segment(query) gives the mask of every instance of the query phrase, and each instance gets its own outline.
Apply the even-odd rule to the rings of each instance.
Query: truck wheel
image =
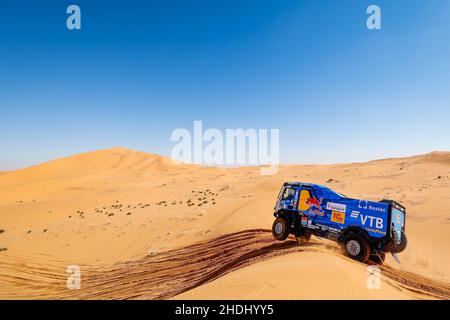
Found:
[[[398,253],[402,252],[406,249],[407,245],[407,238],[405,233],[403,231],[401,234],[401,243],[394,249],[394,253]]]
[[[353,259],[364,263],[369,259],[371,251],[369,243],[362,237],[356,234],[352,234],[345,237],[343,244],[347,255]]]
[[[380,265],[384,263],[386,255],[385,252],[375,252],[370,255],[369,260],[375,263],[376,264],[380,264]]]
[[[306,234],[299,236],[296,237],[297,242],[301,245],[303,245],[309,242],[311,238],[311,233],[306,233]]]
[[[276,218],[272,226],[272,232],[274,239],[281,241],[284,241],[289,235],[289,229],[288,222],[286,219],[282,218]]]

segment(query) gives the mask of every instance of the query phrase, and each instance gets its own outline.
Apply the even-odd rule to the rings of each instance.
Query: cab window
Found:
[[[295,194],[295,189],[293,188],[287,187],[284,191],[281,200],[292,200],[294,198]]]

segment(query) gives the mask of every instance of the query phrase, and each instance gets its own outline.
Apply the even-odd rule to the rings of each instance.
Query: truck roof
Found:
[[[304,182],[294,181],[296,182],[284,182],[283,186],[299,187],[306,186],[311,188],[318,193],[324,196],[325,199],[337,199],[342,200],[346,199],[348,200],[352,200],[352,198],[349,198],[342,194],[328,187],[323,185]],[[393,200],[388,200],[384,199],[377,202],[388,203],[394,207],[405,213],[406,213],[406,209],[403,205]]]
[[[304,182],[285,182],[284,185],[287,185],[297,187],[305,186],[314,187],[329,189],[331,189],[327,187],[322,185],[310,183]]]
[[[284,185],[285,186],[300,187],[305,186],[310,187],[316,191],[318,191],[326,196],[324,197],[326,198],[332,198],[336,199],[337,198],[347,198],[347,197],[335,191],[330,188],[323,185],[304,182],[285,182]]]

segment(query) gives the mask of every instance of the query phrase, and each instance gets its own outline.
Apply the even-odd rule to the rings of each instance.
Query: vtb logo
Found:
[[[368,226],[373,228],[374,227],[377,229],[383,229],[383,219],[379,217],[377,217],[366,215],[362,215],[361,213],[360,217],[362,225],[366,226],[367,222],[368,224]]]

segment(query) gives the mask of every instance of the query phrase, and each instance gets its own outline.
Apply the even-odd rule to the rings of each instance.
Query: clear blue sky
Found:
[[[169,140],[172,130],[183,127],[191,130],[194,120],[202,120],[206,128],[280,128],[281,162],[292,163],[358,161],[450,149],[450,0],[359,1],[355,0],[265,1],[225,0],[205,1],[174,0],[133,1],[37,1],[5,0],[0,5],[0,104],[1,111],[0,142],[0,171],[21,167],[76,153],[108,147],[121,146],[167,155],[174,144]],[[69,31],[66,27],[66,9],[69,4],[79,4],[82,12],[82,31]],[[372,32],[366,28],[366,9],[369,4],[378,4],[382,10],[382,30]]]

